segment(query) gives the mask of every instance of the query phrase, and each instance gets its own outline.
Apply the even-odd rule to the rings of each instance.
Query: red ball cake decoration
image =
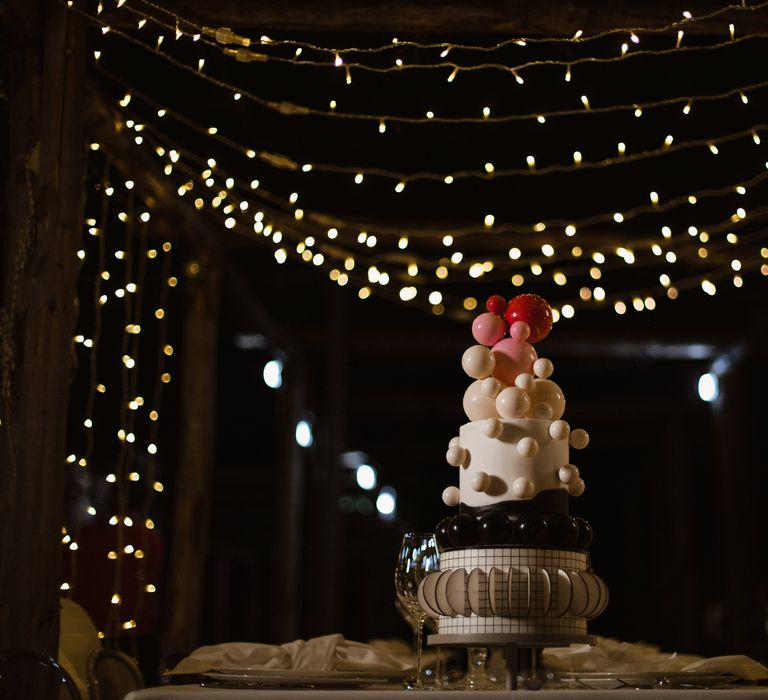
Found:
[[[546,337],[552,328],[553,318],[550,305],[540,296],[528,293],[519,295],[510,300],[504,313],[504,317],[509,326],[519,321],[525,322],[530,327],[530,334],[526,341],[532,344],[540,341]]]
[[[493,295],[486,300],[486,307],[487,311],[493,313],[503,316],[507,306],[507,301],[502,295]]]

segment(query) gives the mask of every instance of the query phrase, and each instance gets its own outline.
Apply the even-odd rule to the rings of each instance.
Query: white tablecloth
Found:
[[[615,690],[584,690],[452,691],[442,691],[436,696],[435,692],[425,691],[405,691],[399,688],[346,690],[332,689],[320,690],[298,689],[267,689],[249,690],[206,688],[194,685],[149,688],[131,693],[124,700],[284,700],[298,697],[305,700],[401,700],[443,697],[447,700],[498,700],[503,697],[524,698],[528,700],[586,700],[593,697],[602,700],[626,700],[646,696],[651,700],[691,700],[705,696],[727,700],[768,700],[768,688],[748,687],[720,690],[666,690],[662,689],[644,690],[619,689]]]

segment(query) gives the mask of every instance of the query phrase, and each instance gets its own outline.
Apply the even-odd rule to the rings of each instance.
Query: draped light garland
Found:
[[[586,249],[576,244],[566,253],[558,255],[552,243],[542,243],[540,255],[528,254],[524,261],[521,249],[513,246],[505,258],[471,262],[453,253],[450,262],[442,256],[430,259],[411,251],[396,258],[371,252],[374,233],[357,234],[344,248],[333,244],[344,234],[337,229],[328,230],[328,241],[308,232],[302,222],[312,215],[296,208],[292,220],[255,203],[260,209],[250,217],[252,199],[260,197],[273,201],[278,200],[259,183],[246,183],[221,170],[213,158],[204,159],[159,142],[146,142],[164,162],[166,176],[176,172],[184,176],[177,189],[182,198],[196,189],[212,191],[212,198],[195,197],[195,207],[217,214],[225,229],[269,238],[275,247],[275,259],[282,264],[294,253],[297,259],[317,267],[330,266],[329,278],[342,286],[352,282],[358,285],[360,299],[369,298],[373,285],[388,296],[412,303],[423,289],[419,304],[439,315],[445,313],[445,301],[451,298],[436,287],[456,272],[470,278],[498,278],[499,273],[507,274],[515,287],[549,274],[557,286],[565,286],[572,276],[600,280],[605,271],[620,265],[656,267],[661,259],[671,267],[679,260],[675,250],[697,241],[699,258],[705,258],[713,251],[727,253],[730,262],[708,272],[674,281],[671,275],[663,272],[655,283],[641,289],[608,294],[601,285],[581,286],[577,296],[562,305],[563,315],[571,318],[575,307],[603,306],[613,301],[616,313],[626,313],[627,303],[621,299],[642,299],[642,309],[655,309],[654,295],[675,299],[681,291],[699,286],[710,295],[715,281],[732,274],[735,286],[743,284],[743,274],[759,267],[765,276],[768,267],[762,263],[768,253],[763,247],[759,256],[748,254],[746,248],[768,239],[766,229],[740,238],[735,231],[768,215],[768,208],[761,207],[749,213],[737,206],[725,219],[700,227],[690,225],[685,232],[674,237],[669,226],[663,225],[655,242],[651,236],[628,242],[614,251]],[[531,227],[509,228],[505,231],[523,234],[557,230],[570,239],[578,230],[604,223],[619,224],[643,214],[659,214],[684,205],[692,206],[710,197],[742,196],[768,179],[765,167],[757,175],[741,183],[679,196],[660,205],[657,199],[622,214],[618,212],[599,214],[577,223],[539,222]],[[477,300],[468,296],[460,302],[452,299],[451,306],[471,311]],[[150,138],[155,129],[141,123],[141,133]],[[712,236],[725,234],[717,246],[707,246]],[[139,126],[136,121],[128,120],[128,128]],[[282,245],[292,239],[295,249]],[[632,308],[640,311],[638,301],[632,301]],[[570,262],[576,262],[577,269],[567,269]],[[214,170],[221,188],[217,190]],[[639,248],[651,254],[639,255]],[[295,204],[298,198],[283,205]],[[424,270],[433,273],[423,277]]]
[[[229,137],[217,126],[203,126],[187,116],[152,99],[100,65],[95,63],[98,72],[127,90],[126,97],[137,98],[153,109],[158,118],[167,117],[251,159],[255,158],[276,169],[306,173],[319,172],[352,175],[356,181],[373,176],[395,181],[395,192],[401,192],[408,183],[424,180],[429,180],[449,185],[459,180],[473,178],[488,180],[513,176],[541,176],[556,172],[565,173],[579,169],[586,170],[626,164],[697,148],[706,148],[717,156],[719,145],[743,138],[751,138],[759,143],[760,133],[766,129],[766,124],[757,124],[737,132],[677,142],[668,135],[659,148],[629,153],[625,142],[617,142],[616,155],[596,161],[585,160],[579,151],[569,154],[571,162],[543,165],[532,155],[527,156],[525,168],[497,168],[492,162],[485,162],[483,169],[442,172],[399,172],[368,165],[346,165],[312,162],[300,162],[293,156],[252,148]],[[768,86],[768,80],[760,84],[740,87],[716,96],[709,96],[708,100],[736,98],[741,105],[748,105],[747,94]],[[702,98],[684,97],[676,98],[675,102],[685,102],[683,114],[690,115],[692,103]],[[650,105],[622,105],[621,109],[640,111],[647,109]]]
[[[337,109],[337,100],[329,100],[329,109],[321,109],[309,105],[285,101],[269,100],[241,87],[214,77],[204,72],[206,58],[198,59],[197,65],[190,65],[162,50],[164,35],[158,36],[154,47],[71,5],[72,10],[84,16],[101,27],[102,34],[116,36],[158,57],[178,68],[195,75],[230,93],[236,101],[245,99],[261,107],[286,116],[320,116],[337,119],[372,122],[381,130],[381,125],[389,123],[420,124],[448,124],[503,123],[511,121],[539,121],[548,117],[571,116],[581,113],[601,113],[632,109],[639,117],[642,113],[642,105],[636,103],[621,105],[593,105],[586,94],[580,97],[581,106],[554,112],[542,111],[528,114],[494,115],[488,106],[481,107],[476,114],[457,117],[439,115],[429,109],[422,115],[377,114],[348,112]],[[535,61],[510,67],[506,66],[496,66],[514,75],[518,83],[523,83],[520,73],[523,69],[538,65],[560,66],[566,69],[563,74],[565,82],[573,81],[573,66],[582,63],[611,63],[631,57],[661,55],[682,51],[717,50],[737,45],[743,41],[768,38],[766,34],[748,34],[739,37],[733,36],[727,41],[710,46],[677,47],[673,50],[643,51],[610,58],[590,57],[565,61]],[[462,67],[455,64],[438,64],[423,67],[428,68],[451,68],[448,82],[453,82],[454,70],[477,70],[486,66]],[[682,101],[689,102],[706,100],[707,95],[652,102],[649,106],[658,106]],[[336,62],[335,68],[344,67],[347,84],[351,83],[350,65]],[[191,35],[192,40],[215,47],[215,44],[200,39],[200,35]],[[176,41],[188,35],[179,30],[174,33]],[[97,61],[102,53],[97,50],[94,54]],[[401,73],[404,66],[399,66],[396,72]]]
[[[114,538],[104,543],[105,551],[95,554],[111,562],[112,579],[106,620],[98,620],[100,637],[115,645],[121,632],[133,633],[150,596],[158,591],[158,582],[150,579],[146,564],[150,532],[156,527],[151,515],[154,498],[165,489],[157,475],[156,461],[159,450],[159,423],[163,389],[172,379],[165,365],[174,348],[167,340],[167,309],[170,291],[178,282],[170,273],[172,243],[167,241],[156,247],[149,243],[150,207],[136,196],[133,180],[125,179],[119,187],[111,179],[122,179],[107,156],[103,157],[103,171],[95,186],[99,195],[98,214],[85,220],[87,239],[77,255],[83,263],[82,282],[92,286],[93,305],[92,320],[81,314],[80,325],[90,324],[90,333],[83,328],[73,339],[89,361],[81,365],[74,382],[87,382],[87,396],[84,408],[71,407],[71,414],[83,411],[84,447],[73,450],[65,460],[75,470],[74,482],[83,485],[84,498],[77,498],[69,525],[62,528],[62,544],[69,549],[69,577],[61,585],[62,595],[78,597],[79,582],[90,573],[84,565],[97,566],[94,561],[80,562],[82,551],[79,545],[81,527],[98,523],[114,528]],[[126,610],[123,569],[128,560],[135,560],[135,609]],[[99,342],[105,323],[121,327],[120,346],[101,346]],[[147,305],[143,290],[157,285],[159,298],[150,319],[141,318]],[[148,347],[141,341],[148,332],[156,337],[158,346],[154,363],[139,360]],[[94,165],[102,154],[99,143],[89,145]],[[146,400],[142,389],[154,369],[151,394]],[[144,487],[138,502],[131,494],[143,481]]]
[[[533,60],[511,65],[500,63],[486,63],[460,64],[446,60],[429,63],[407,63],[398,58],[389,65],[375,65],[342,59],[342,52],[335,51],[332,60],[322,61],[272,55],[254,51],[248,48],[253,43],[248,39],[237,35],[227,28],[194,27],[193,32],[184,32],[178,19],[173,25],[158,18],[141,12],[129,5],[125,5],[122,9],[140,17],[138,28],[157,26],[160,30],[173,32],[176,40],[186,37],[202,44],[217,48],[217,44],[238,44],[238,48],[225,48],[222,53],[241,62],[254,62],[261,63],[269,61],[307,67],[343,68],[346,80],[351,83],[351,70],[377,73],[388,73],[412,70],[446,70],[447,82],[452,82],[462,72],[493,70],[502,71],[521,85],[525,82],[521,74],[531,68],[545,66],[557,66],[565,68],[566,80],[570,80],[571,72],[575,66],[586,64],[612,63],[642,56],[661,56],[692,51],[716,50],[754,38],[766,38],[762,33],[735,37],[735,25],[729,25],[728,40],[705,46],[682,46],[683,30],[678,31],[674,47],[665,49],[646,49],[630,51],[630,47],[641,43],[637,33],[630,31],[626,41],[621,44],[619,56],[606,57],[590,56],[565,60]],[[528,43],[525,39],[515,39],[510,43],[524,46]],[[273,42],[268,37],[260,39],[260,44],[269,45]],[[206,40],[206,35],[214,37],[215,41]],[[444,49],[440,56],[447,55],[448,49]]]
[[[444,228],[384,225],[379,221],[321,211],[302,202],[317,200],[318,177],[341,175],[353,189],[374,177],[390,181],[394,197],[419,180],[447,185],[470,180],[490,181],[595,171],[707,150],[714,158],[728,147],[752,140],[758,148],[767,125],[755,120],[748,126],[694,138],[675,138],[670,130],[658,146],[629,152],[624,138],[610,147],[614,154],[598,160],[585,158],[579,148],[557,162],[545,162],[532,144],[524,166],[486,161],[483,167],[442,170],[392,169],[364,163],[334,163],[248,146],[211,123],[205,126],[175,107],[157,102],[103,67],[101,48],[93,53],[99,71],[125,89],[121,102],[126,128],[135,130],[135,143],[150,146],[163,161],[163,171],[173,177],[179,197],[194,198],[194,208],[215,214],[226,229],[271,242],[278,264],[292,257],[328,271],[330,279],[341,285],[356,284],[361,299],[374,292],[428,308],[435,314],[472,311],[474,297],[454,298],[447,285],[506,276],[515,287],[548,279],[573,295],[555,312],[567,318],[578,308],[598,308],[612,303],[616,313],[653,308],[657,297],[676,298],[680,291],[699,287],[709,295],[718,281],[729,276],[740,287],[745,273],[759,271],[766,276],[765,247],[756,250],[767,233],[754,227],[767,215],[763,208],[732,205],[730,197],[747,195],[756,202],[767,172],[748,164],[726,185],[692,188],[674,195],[646,190],[643,204],[626,202],[593,214],[523,222],[485,211],[470,213],[459,226]],[[288,45],[297,50],[294,56],[265,55],[266,62],[343,69],[350,82],[350,68],[399,75],[406,69],[449,70],[448,83],[460,72],[499,67],[523,84],[521,71],[541,65],[561,66],[566,83],[573,80],[572,68],[580,63],[615,64],[646,55],[660,57],[724,50],[763,35],[738,33],[729,23],[727,41],[697,46],[682,45],[683,25],[732,11],[759,10],[766,4],[729,6],[695,19],[689,14],[660,28],[619,28],[589,36],[580,31],[570,39],[513,39],[487,47],[443,43],[430,45],[397,41],[359,53],[372,55],[407,45],[439,49],[444,60],[452,49],[487,51],[534,43],[581,44],[623,32],[628,41],[618,56],[582,56],[567,60],[539,60],[510,63],[457,63],[446,61],[380,66],[351,59],[354,48],[329,49],[291,40],[283,42],[261,37],[260,52]],[[325,117],[374,122],[379,133],[385,133],[389,123],[466,125],[526,122],[542,125],[550,120],[613,114],[644,114],[677,106],[687,116],[697,104],[727,105],[729,99],[749,110],[750,97],[760,97],[768,81],[753,81],[712,94],[695,94],[620,104],[598,104],[582,93],[580,107],[498,115],[485,106],[476,116],[442,116],[430,111],[423,116],[344,112],[331,100],[329,110],[292,102],[271,100],[208,74],[202,56],[196,66],[170,55],[164,33],[157,36],[155,46],[111,26],[99,17],[101,5],[94,20],[105,37],[117,36],[185,72],[229,92],[235,103],[244,100],[283,116]],[[191,39],[207,51],[249,50],[256,43],[225,28],[199,27],[172,12],[173,23],[119,2],[118,8],[142,15],[137,27],[144,36],[154,23],[177,39]],[[231,174],[218,164],[214,144],[232,151],[267,169],[292,178],[291,195],[280,194],[261,170],[257,179]],[[148,109],[165,121],[171,119],[212,142],[206,157],[166,136],[144,112]],[[605,286],[603,274],[626,264],[659,276],[638,288],[636,276],[614,289]],[[701,274],[657,272],[680,261],[683,255],[704,260],[712,255],[713,265]],[[675,48],[634,50],[644,32],[655,35],[676,30]],[[597,245],[601,231],[618,231],[635,218],[632,235],[622,234],[622,246]],[[706,203],[717,206],[707,225],[682,212],[682,207]],[[316,50],[333,56],[332,62],[300,59],[303,50]],[[472,252],[473,242],[499,241],[494,254]],[[139,111],[126,109],[132,97],[144,103]],[[142,0],[143,5],[163,14],[162,6]]]
[[[689,11],[683,11],[681,18],[658,27],[617,27],[593,33],[586,33],[579,28],[571,37],[552,36],[548,37],[521,36],[512,37],[490,45],[465,44],[453,42],[427,43],[394,38],[390,43],[371,47],[329,47],[294,39],[286,40],[262,35],[258,38],[243,36],[226,27],[207,27],[149,0],[138,0],[140,4],[172,19],[173,25],[163,22],[158,17],[118,0],[116,9],[122,8],[142,17],[139,28],[143,28],[148,20],[153,21],[174,31],[178,38],[186,34],[198,41],[202,36],[210,36],[219,44],[248,48],[257,45],[264,47],[288,47],[295,50],[294,61],[306,50],[332,56],[335,64],[338,58],[350,54],[375,54],[409,48],[440,51],[440,57],[445,59],[451,50],[490,53],[512,46],[523,47],[529,44],[583,44],[614,35],[619,35],[631,44],[639,44],[641,35],[663,34],[674,30],[677,34],[676,42],[681,40],[682,27],[692,27],[728,13],[745,13],[754,12],[768,6],[768,1],[749,5],[745,2],[727,5],[696,17]],[[735,24],[729,24],[728,31],[732,38],[735,33]],[[105,9],[102,2],[99,6],[99,13]]]

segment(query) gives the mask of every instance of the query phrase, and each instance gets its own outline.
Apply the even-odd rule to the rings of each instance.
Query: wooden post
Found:
[[[328,287],[323,294],[326,322],[323,338],[324,344],[321,349],[325,357],[325,374],[322,441],[318,463],[311,477],[313,481],[311,488],[312,499],[307,501],[305,508],[314,523],[322,523],[322,528],[308,528],[308,580],[322,582],[307,587],[303,594],[307,635],[318,635],[341,630],[343,598],[343,523],[339,506],[339,498],[343,493],[342,474],[339,457],[348,446],[346,442],[348,411],[349,379],[348,375],[349,349],[348,315],[346,291],[339,288]]]
[[[745,361],[737,360],[720,378],[720,396],[713,405],[718,453],[717,480],[716,484],[720,511],[717,523],[722,588],[723,612],[717,637],[722,646],[720,653],[743,653],[756,656],[763,651],[765,633],[762,616],[755,614],[761,588],[760,580],[755,574],[762,545],[758,532],[751,524],[760,522],[754,494],[757,484],[762,477],[762,466],[754,462],[752,456],[759,453],[750,446],[754,434],[747,429],[749,419]]]
[[[82,106],[84,83],[85,31],[82,21],[57,2],[39,4],[23,0],[7,1],[3,19],[7,36],[12,37],[8,90],[10,126],[7,201],[2,244],[2,309],[0,313],[0,366],[2,395],[0,437],[0,648],[23,648],[58,655],[61,538],[64,508],[66,420],[76,311],[74,302],[79,264],[76,255],[81,236],[85,146],[83,137]],[[28,688],[17,697],[47,697]]]
[[[283,643],[293,640],[300,634],[301,582],[303,507],[304,461],[301,447],[296,443],[295,428],[302,415],[306,381],[303,364],[300,357],[293,354],[288,356],[284,372],[286,379],[278,397],[278,462],[276,466],[273,552],[268,571],[263,572],[270,577],[270,633],[273,641]],[[317,585],[325,585],[321,580]]]
[[[175,480],[175,498],[166,599],[173,602],[169,607],[170,615],[163,639],[164,651],[187,652],[199,645],[209,539],[212,470],[214,458],[216,421],[217,355],[220,308],[220,270],[202,256],[188,264],[184,285],[185,299],[183,338],[181,345],[181,444]]]

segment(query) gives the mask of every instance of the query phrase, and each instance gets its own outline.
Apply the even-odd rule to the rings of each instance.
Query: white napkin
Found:
[[[730,673],[740,678],[751,680],[768,678],[768,668],[746,656],[739,655],[704,658],[697,656],[662,652],[658,646],[641,643],[633,644],[599,636],[597,646],[579,645],[562,648],[548,648],[543,651],[542,663],[547,669],[557,672],[600,672],[623,673],[703,672],[716,674]]]
[[[339,633],[305,640],[297,640],[281,645],[273,645],[239,642],[200,647],[168,673],[176,675],[201,673],[216,668],[259,669],[301,669],[309,671],[362,671],[388,673],[398,673],[409,669],[412,664],[383,649],[359,642],[344,639]]]

